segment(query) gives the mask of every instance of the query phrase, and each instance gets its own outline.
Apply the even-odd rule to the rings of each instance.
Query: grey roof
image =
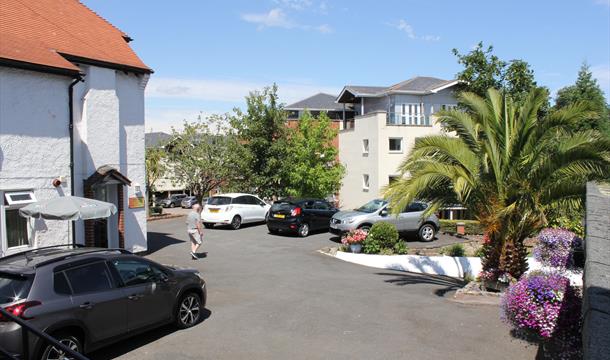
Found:
[[[289,105],[284,108],[290,110],[302,110],[306,109],[315,110],[339,111],[343,109],[343,105],[335,103],[336,96],[324,93],[319,93],[317,94],[302,100]]]
[[[437,78],[431,77],[415,77],[410,79],[394,85],[389,88],[390,90],[407,91],[430,91],[435,89],[441,87],[454,81],[455,80],[445,80]]]
[[[161,146],[171,138],[171,135],[163,132],[151,132],[145,134],[145,144],[146,148],[157,147]]]
[[[388,87],[374,86],[357,86],[349,85],[345,86],[342,92],[348,91],[349,92],[356,96],[368,95],[375,96],[394,91],[400,92],[401,91],[419,93],[423,93],[430,92],[441,87],[455,82],[455,80],[447,80],[431,77],[424,77],[418,76]]]

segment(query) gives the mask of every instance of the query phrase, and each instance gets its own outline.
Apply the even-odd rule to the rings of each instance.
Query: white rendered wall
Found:
[[[12,190],[33,189],[37,200],[44,200],[70,193],[70,157],[68,124],[69,120],[68,97],[68,87],[72,79],[66,76],[54,75],[5,67],[0,67],[0,190]],[[33,246],[44,246],[71,242],[69,223],[64,221],[52,221],[38,220],[33,223],[35,229]],[[65,179],[63,186],[56,188],[52,185],[52,180],[62,175]],[[4,203],[4,199],[0,199],[0,204]],[[0,219],[1,224],[5,219]]]

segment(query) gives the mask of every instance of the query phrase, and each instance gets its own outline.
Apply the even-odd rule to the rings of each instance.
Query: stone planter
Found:
[[[489,290],[498,292],[502,292],[508,288],[509,284],[504,282],[496,281],[483,280],[481,283],[482,283],[483,287]]]
[[[363,246],[359,243],[355,243],[357,244],[351,244],[349,245],[351,253],[361,253],[362,247]]]

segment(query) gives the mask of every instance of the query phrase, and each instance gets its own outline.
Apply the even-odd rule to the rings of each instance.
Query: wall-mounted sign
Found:
[[[129,197],[129,208],[143,208],[145,205],[145,199],[144,197],[140,197],[137,196],[133,197]]]

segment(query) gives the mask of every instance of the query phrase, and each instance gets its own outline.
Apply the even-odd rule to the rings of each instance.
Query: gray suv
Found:
[[[172,322],[179,328],[189,328],[201,320],[206,301],[205,283],[197,271],[161,265],[123,250],[76,247],[65,247],[47,247],[8,256],[0,259],[0,306],[13,315],[25,320],[27,324],[52,336],[65,345],[81,353],[86,353],[111,343],[155,327]],[[28,349],[23,348],[21,326],[0,315],[0,349],[12,354],[22,354],[27,350],[30,359],[62,359],[67,355],[32,334],[28,335]]]
[[[395,225],[399,233],[417,233],[422,241],[430,241],[434,240],[436,232],[440,229],[440,223],[438,217],[434,215],[423,217],[423,212],[427,209],[428,205],[424,202],[417,201],[410,204],[397,215],[392,215],[390,209],[388,209],[388,202],[382,199],[375,199],[357,209],[350,211],[341,211],[333,215],[330,222],[330,232],[337,235],[342,235],[352,230],[357,229],[369,230],[374,223],[382,221],[391,223]]]

